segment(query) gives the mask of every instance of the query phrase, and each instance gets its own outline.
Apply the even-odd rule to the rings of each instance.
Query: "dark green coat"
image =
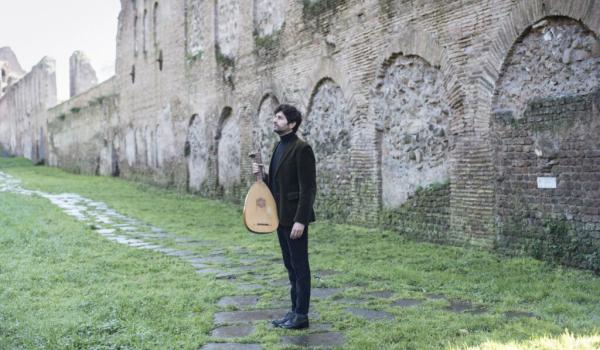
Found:
[[[279,198],[275,198],[278,205],[278,213],[280,225],[285,226],[292,226],[296,221],[305,225],[316,220],[313,207],[316,195],[316,174],[315,159],[313,151],[310,145],[296,137],[287,146],[277,168],[273,170],[273,174],[269,174],[265,181],[268,185],[271,177],[277,182],[279,193]],[[276,144],[274,150],[278,148]]]

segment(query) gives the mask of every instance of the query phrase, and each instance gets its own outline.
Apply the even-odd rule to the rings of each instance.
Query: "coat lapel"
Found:
[[[281,159],[277,165],[277,167],[275,170],[273,177],[275,179],[277,175],[278,171],[285,160],[291,153],[295,146],[298,139],[297,139],[290,143]]]

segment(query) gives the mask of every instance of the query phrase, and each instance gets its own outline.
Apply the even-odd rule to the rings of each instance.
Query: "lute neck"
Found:
[[[264,177],[264,165],[260,166],[259,167],[259,172],[255,174],[255,179],[257,182],[260,181],[262,182]],[[256,163],[261,164],[262,164],[262,159],[260,150],[254,154],[254,159]]]

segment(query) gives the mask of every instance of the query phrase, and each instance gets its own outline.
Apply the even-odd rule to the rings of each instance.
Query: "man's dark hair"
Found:
[[[293,132],[296,133],[298,129],[302,122],[302,116],[301,114],[294,106],[286,104],[281,104],[275,109],[274,114],[281,112],[283,113],[289,123],[295,122],[296,124],[293,129]]]

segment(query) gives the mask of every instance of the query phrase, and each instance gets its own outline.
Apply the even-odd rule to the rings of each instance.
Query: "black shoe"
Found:
[[[280,325],[281,328],[288,329],[304,329],[309,327],[309,320],[307,315],[298,314],[294,314],[294,316],[290,319],[284,323]]]
[[[274,327],[280,327],[295,315],[294,312],[290,312],[287,312],[285,316],[283,318],[279,319],[272,320],[271,322]]]

